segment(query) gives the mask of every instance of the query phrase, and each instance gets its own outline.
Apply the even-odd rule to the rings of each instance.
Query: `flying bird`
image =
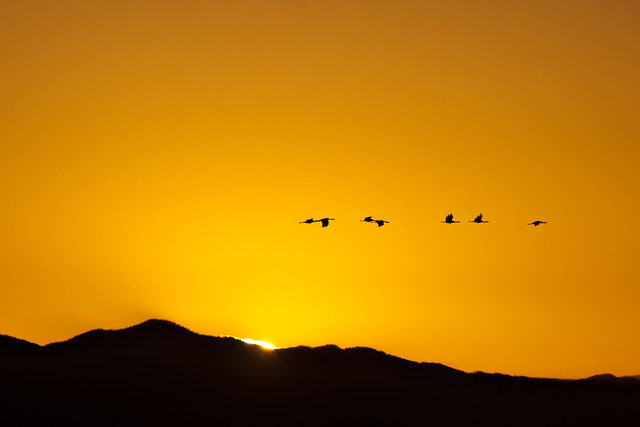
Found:
[[[336,220],[333,218],[323,218],[319,220],[316,220],[316,222],[321,222],[323,228],[328,226],[330,220]]]
[[[483,217],[482,213],[478,215],[474,220],[468,222],[481,223],[488,223],[488,221],[483,221]]]
[[[371,216],[367,216],[369,217],[365,217],[362,221],[361,219],[361,222],[375,222]]]
[[[381,220],[376,220],[373,222],[377,223],[378,227],[382,227],[385,223],[389,223],[389,221]]]
[[[300,224],[306,224],[304,223],[309,224],[314,222],[318,222],[312,218],[310,218],[304,221],[300,222]]]
[[[545,224],[548,222],[537,220],[533,222],[528,224],[528,225],[532,225],[537,226],[541,224]]]
[[[449,223],[447,224],[455,223],[459,223],[459,221],[454,221],[453,219],[453,215],[451,212],[450,214],[446,216],[445,221],[440,221],[443,223]]]

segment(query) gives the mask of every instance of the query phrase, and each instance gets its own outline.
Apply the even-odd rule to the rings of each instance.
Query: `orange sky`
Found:
[[[461,369],[539,376],[581,377],[598,373],[640,374],[640,268],[638,263],[640,159],[640,6],[634,1],[278,1],[130,0],[24,1],[0,2],[0,332],[43,344],[98,327],[117,329],[153,317],[170,319],[202,333],[251,337],[279,345],[366,345],[413,360],[439,362]],[[311,216],[337,218],[327,229],[297,223]],[[392,222],[383,228],[358,221],[369,214]],[[465,222],[451,226],[439,223],[449,211]],[[466,223],[481,211],[490,224]],[[539,218],[550,223],[536,228],[525,224]]]

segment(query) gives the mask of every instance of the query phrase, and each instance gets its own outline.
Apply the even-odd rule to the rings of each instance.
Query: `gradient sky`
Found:
[[[151,317],[167,318],[204,334],[249,337],[281,346],[334,344],[370,346],[411,360],[439,362],[461,369],[538,376],[580,377],[599,373],[640,374],[640,266],[638,262],[640,230],[640,3],[633,1],[404,1],[6,0],[0,8],[0,332],[44,344],[91,329],[124,327]],[[297,223],[311,216],[337,218],[328,228]],[[367,214],[392,221],[384,227],[358,222]],[[439,223],[451,211],[464,222],[453,226]],[[481,211],[490,224],[466,223]],[[526,226],[536,218],[549,221],[545,227]]]

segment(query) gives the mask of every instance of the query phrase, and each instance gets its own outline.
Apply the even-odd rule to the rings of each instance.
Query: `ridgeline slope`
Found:
[[[0,425],[154,425],[271,425],[275,426],[380,425],[546,425],[637,425],[640,421],[640,379],[636,377],[616,377],[606,374],[579,380],[542,379],[483,373],[467,373],[436,363],[416,363],[364,347],[341,349],[334,345],[266,350],[233,338],[200,335],[169,321],[153,319],[122,330],[92,330],[66,341],[41,346],[7,336],[0,336]]]

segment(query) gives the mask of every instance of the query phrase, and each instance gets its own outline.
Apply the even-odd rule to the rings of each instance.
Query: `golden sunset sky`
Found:
[[[600,373],[640,374],[640,162],[640,3],[633,1],[547,0],[496,1],[168,0],[6,0],[0,4],[0,332],[43,344],[96,328],[121,328],[152,317],[169,319],[201,333],[255,338],[281,347],[299,345],[369,346],[410,360],[439,362],[462,370],[573,378]],[[325,216],[336,218],[327,229],[297,222]],[[368,215],[391,221],[382,228],[358,221]],[[439,223],[451,211],[461,224]],[[467,223],[482,211],[488,224]],[[526,226],[536,218],[550,222],[539,227]]]

